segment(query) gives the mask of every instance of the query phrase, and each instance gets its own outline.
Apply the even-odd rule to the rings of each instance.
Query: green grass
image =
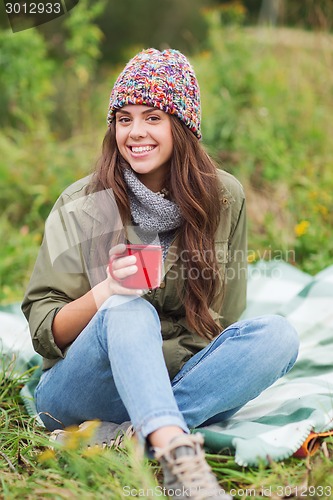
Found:
[[[162,486],[162,477],[158,464],[145,458],[135,442],[128,441],[125,449],[117,451],[112,449],[100,450],[86,448],[83,442],[75,442],[65,448],[57,447],[52,451],[49,447],[49,434],[44,428],[37,425],[34,419],[27,415],[19,396],[19,391],[28,375],[13,379],[3,375],[0,381],[0,498],[33,500],[49,498],[56,499],[118,499],[137,496],[143,498],[157,498],[161,496]],[[233,493],[236,499],[259,498],[265,496],[273,499],[290,497],[295,498],[332,498],[325,494],[333,484],[332,460],[333,454],[333,440],[329,437],[316,455],[303,460],[291,458],[282,462],[248,468],[237,466],[231,454],[223,454],[219,455],[207,454],[207,459],[218,478],[222,488]]]

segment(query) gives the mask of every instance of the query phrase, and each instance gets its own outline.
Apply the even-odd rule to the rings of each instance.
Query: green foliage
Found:
[[[235,149],[235,143],[238,133],[238,119],[240,111],[252,106],[255,92],[254,70],[248,62],[251,57],[251,49],[243,42],[241,33],[232,29],[227,33],[222,30],[219,12],[215,11],[206,11],[206,20],[212,25],[207,43],[207,50],[192,59],[201,87],[203,114],[203,127],[204,141],[211,151],[217,153],[225,149]]]
[[[96,18],[100,16],[104,9],[106,4],[106,0],[99,0],[89,3],[88,0],[80,0],[80,2],[66,19],[64,24],[69,36],[66,38],[65,47],[69,59],[67,63],[78,78],[78,85],[87,83],[94,75],[96,68],[96,64],[101,55],[100,45],[103,35],[101,31],[95,23]]]
[[[246,16],[247,11],[242,1],[236,0],[231,0],[233,1],[223,2],[219,6],[214,8],[214,12],[218,12],[220,15],[220,20],[224,26],[231,25],[240,25],[244,23]]]
[[[58,136],[64,139],[74,134],[90,132],[90,122],[94,114],[95,99],[92,97],[93,89],[96,84],[96,77],[98,61],[101,57],[101,48],[103,40],[103,33],[96,23],[96,19],[101,16],[105,8],[106,0],[100,0],[92,2],[88,0],[81,0],[79,4],[72,10],[70,15],[66,17],[64,22],[65,38],[63,45],[63,51],[55,80],[58,91],[55,97],[56,109],[53,118],[52,128],[57,132]]]
[[[30,230],[28,225],[23,225],[20,227],[13,226],[7,219],[5,215],[0,215],[0,235],[1,241],[7,243],[0,246],[0,302],[10,303],[19,300],[22,296],[22,291],[27,283],[37,255],[38,247],[41,242],[41,234],[39,230]]]
[[[105,43],[103,47],[104,63],[123,63],[129,52],[133,55],[132,49],[135,45],[139,49],[151,47],[162,49],[169,46],[176,48],[187,53],[194,53],[204,40],[207,33],[207,27],[201,13],[201,8],[210,3],[210,0],[159,0],[140,0],[140,2],[131,0],[109,0],[103,16],[99,22],[105,36]]]
[[[46,57],[46,49],[44,41],[38,31],[33,29],[14,34],[10,30],[0,31],[0,72],[1,76],[0,83],[0,125],[20,127],[32,129],[35,123],[45,119],[54,108],[50,99],[53,93],[52,76],[54,69],[54,63]]]
[[[31,273],[43,233],[45,220],[55,201],[65,187],[79,178],[85,176],[91,171],[99,152],[99,145],[102,140],[102,131],[95,130],[87,137],[72,138],[59,144],[47,130],[41,128],[35,135],[20,133],[16,131],[10,135],[7,129],[7,136],[0,132],[0,148],[2,152],[0,159],[0,177],[3,188],[0,200],[0,237],[5,244],[0,246],[0,302],[9,302],[21,299]]]
[[[332,197],[333,179],[333,144],[331,138],[331,118],[329,110],[333,104],[332,92],[333,80],[330,69],[333,61],[333,53],[327,36],[318,35],[288,30],[275,30],[226,28],[221,23],[219,12],[210,10],[205,13],[211,27],[207,50],[197,55],[193,60],[201,86],[203,106],[203,136],[205,145],[221,165],[239,178],[244,184],[248,199],[249,219],[249,246],[253,260],[277,253],[306,271],[314,274],[332,263],[333,255],[331,229],[333,222],[333,201]],[[298,226],[304,219],[310,222],[304,234],[299,234]]]

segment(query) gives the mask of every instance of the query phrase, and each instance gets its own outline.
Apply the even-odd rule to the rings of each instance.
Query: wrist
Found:
[[[107,279],[96,285],[91,291],[93,295],[95,302],[97,310],[101,307],[101,306],[112,294],[112,292],[110,288],[109,280],[107,277]]]

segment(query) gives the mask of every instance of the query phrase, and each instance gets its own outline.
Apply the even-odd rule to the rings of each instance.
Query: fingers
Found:
[[[114,255],[121,254],[123,254],[124,253],[126,249],[126,245],[122,243],[117,245],[116,245],[110,249],[109,254],[110,257]]]
[[[117,294],[122,295],[131,295],[140,296],[144,294],[144,290],[140,289],[136,289],[124,287],[121,283],[121,279],[119,282],[115,279],[113,279],[110,273],[109,267],[107,267],[106,270],[107,276],[107,280],[106,280],[109,292],[109,295],[113,295]]]
[[[137,273],[138,269],[136,265],[136,256],[132,255],[124,255],[126,250],[126,244],[119,244],[113,247],[112,247],[109,253],[110,258],[109,263],[109,270],[112,277],[117,280],[121,280],[131,275]]]
[[[137,260],[135,255],[125,255],[126,247],[124,244],[119,244],[112,248],[109,253],[110,257],[109,264],[107,271],[107,274],[109,278],[109,285],[111,294],[134,295],[143,295],[143,290],[139,290],[123,286],[122,281],[126,278],[138,272],[138,268],[136,264]]]
[[[116,258],[113,256],[111,256],[109,266],[110,273],[113,278],[117,280],[121,280],[137,272],[138,268],[136,264],[136,257],[133,255],[129,256]]]
[[[126,267],[135,265],[137,260],[135,255],[128,255],[123,257],[119,257],[111,256],[110,261],[112,265],[112,269],[114,272]]]

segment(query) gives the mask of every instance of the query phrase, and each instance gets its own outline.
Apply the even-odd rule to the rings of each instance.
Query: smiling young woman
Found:
[[[35,349],[44,357],[44,371],[35,393],[36,405],[45,426],[59,436],[62,428],[71,425],[86,425],[85,421],[96,419],[102,420],[94,442],[110,442],[111,431],[119,424],[122,432],[131,422],[141,442],[162,465],[165,485],[170,497],[226,500],[231,496],[222,493],[215,477],[205,460],[202,435],[189,433],[191,429],[225,420],[291,369],[297,357],[298,341],[296,332],[283,317],[269,315],[244,321],[238,320],[245,306],[247,257],[245,199],[242,187],[234,177],[216,167],[201,145],[200,102],[199,86],[193,69],[185,56],[176,50],[147,49],[132,58],[119,76],[111,92],[107,121],[108,127],[103,143],[102,154],[92,175],[75,183],[62,193],[47,221],[44,240],[22,306],[28,320]],[[163,260],[163,278],[158,288],[143,290],[125,287],[125,278],[137,275],[139,263],[135,255],[125,255],[126,246],[118,241],[146,246],[161,243]]]

